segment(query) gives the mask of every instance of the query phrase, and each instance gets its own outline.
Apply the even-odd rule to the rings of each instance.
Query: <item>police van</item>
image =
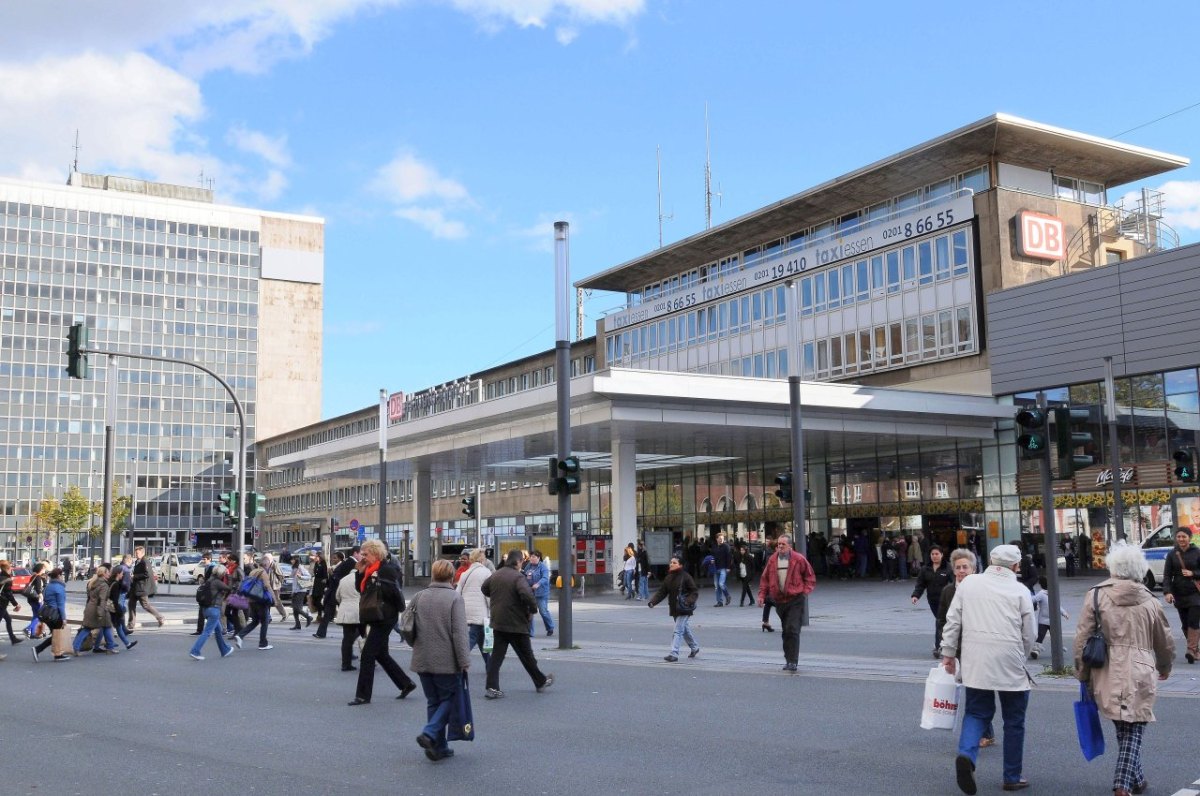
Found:
[[[1148,570],[1144,579],[1145,584],[1149,589],[1161,588],[1166,557],[1175,545],[1174,535],[1177,527],[1169,523],[1158,526],[1145,540],[1141,545],[1148,564]]]

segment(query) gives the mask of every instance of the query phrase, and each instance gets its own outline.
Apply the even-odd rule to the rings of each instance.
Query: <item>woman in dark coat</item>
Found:
[[[689,658],[694,658],[701,650],[690,629],[689,623],[698,599],[698,589],[693,579],[684,569],[679,558],[674,557],[670,560],[668,572],[661,585],[647,604],[651,608],[665,598],[668,602],[670,616],[676,621],[671,652],[663,659],[671,663],[677,662],[682,642],[686,642],[690,649]],[[679,599],[682,594],[684,599]]]
[[[933,657],[940,660],[941,634],[942,625],[936,622],[941,604],[944,588],[952,582],[952,571],[944,558],[944,552],[940,546],[934,545],[930,550],[930,566],[922,568],[917,577],[917,582],[911,596],[912,605],[916,605],[923,592],[926,593],[929,606],[935,618],[935,645],[933,649]]]
[[[19,604],[12,593],[12,578],[11,563],[6,560],[0,560],[0,618],[5,624],[10,640],[13,645],[20,643],[23,639],[18,638],[13,631],[12,620],[9,610],[10,604],[13,609],[19,608]]]
[[[318,622],[322,621],[324,609],[324,597],[329,575],[329,567],[320,551],[312,554],[311,563],[313,581],[309,605]]]
[[[111,616],[107,606],[109,599],[109,566],[101,563],[86,584],[87,600],[81,625],[73,644],[73,651],[77,656],[81,653],[84,640],[94,630],[100,631],[100,635],[95,644],[92,652],[101,652],[116,653],[116,644],[113,636]],[[104,642],[104,649],[99,643],[102,638]]]
[[[120,567],[114,567],[109,578],[109,586],[108,601],[114,609],[110,611],[111,622],[118,638],[125,646],[129,650],[139,642],[129,640],[125,623],[126,619],[126,600],[121,599],[125,590],[124,581],[124,573]]]
[[[359,588],[360,596],[360,621],[369,628],[361,653],[356,695],[349,705],[354,706],[370,703],[372,695],[375,665],[379,664],[399,690],[398,700],[406,697],[418,687],[388,652],[389,637],[404,607],[404,600],[401,588],[401,572],[381,540],[371,539],[362,544],[361,551],[365,564]],[[372,617],[364,609],[375,591],[383,602],[380,616]]]

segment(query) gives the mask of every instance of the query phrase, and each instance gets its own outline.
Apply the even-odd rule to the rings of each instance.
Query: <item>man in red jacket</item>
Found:
[[[761,576],[757,603],[761,606],[768,600],[774,603],[782,625],[782,639],[785,658],[784,671],[796,672],[798,668],[799,639],[807,595],[812,592],[816,584],[814,571],[805,557],[791,548],[790,536],[780,535],[776,541],[776,552],[767,559]]]

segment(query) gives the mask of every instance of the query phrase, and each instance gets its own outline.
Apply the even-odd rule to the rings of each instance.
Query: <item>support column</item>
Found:
[[[812,496],[808,507],[809,513],[809,519],[808,532],[816,532],[827,539],[830,537],[828,472],[828,463],[824,461],[816,462],[809,461],[806,467],[808,486]],[[795,484],[794,489],[802,488],[803,485]]]
[[[621,553],[627,543],[636,540],[638,535],[637,520],[635,456],[635,442],[614,439],[611,446],[612,469],[612,561],[614,580],[614,586],[618,585],[622,566]]]
[[[411,544],[415,561],[424,562],[422,572],[427,574],[431,565],[432,549],[430,537],[431,530],[431,480],[428,472],[418,470],[413,479],[413,526]]]

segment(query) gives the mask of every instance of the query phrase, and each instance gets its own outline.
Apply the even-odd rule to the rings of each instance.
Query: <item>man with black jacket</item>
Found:
[[[671,652],[663,659],[670,663],[677,663],[682,641],[686,642],[690,648],[689,658],[694,658],[699,654],[700,648],[690,630],[689,623],[699,597],[699,591],[692,577],[684,570],[678,557],[671,557],[667,575],[654,595],[648,602],[648,607],[652,608],[664,599],[668,600],[669,613],[675,623],[675,628]]]
[[[481,585],[483,596],[490,598],[490,614],[494,637],[493,648],[487,667],[485,698],[496,699],[505,696],[499,687],[499,671],[509,646],[513,647],[539,693],[553,684],[553,674],[542,674],[532,650],[530,638],[530,617],[538,612],[537,603],[526,579],[519,570],[522,559],[522,550],[510,550],[500,568]]]
[[[336,613],[336,595],[339,583],[343,577],[353,572],[358,561],[360,549],[357,545],[351,548],[349,556],[335,566],[326,582],[324,592],[320,597],[322,606],[321,615],[317,631],[312,634],[315,638],[325,638],[328,626],[332,621]],[[314,589],[314,597],[318,594]]]

